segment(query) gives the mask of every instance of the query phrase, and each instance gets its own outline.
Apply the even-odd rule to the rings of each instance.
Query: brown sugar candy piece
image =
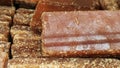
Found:
[[[19,68],[19,67],[24,68],[46,68],[44,67],[49,68],[102,68],[100,67],[105,68],[107,68],[120,67],[120,60],[116,59],[104,58],[105,59],[101,58],[17,58],[9,60],[8,64],[8,68],[14,68],[18,67]]]
[[[120,50],[119,43],[120,45],[119,40],[120,29],[119,27],[120,25],[119,20],[120,22],[119,15],[120,17],[120,12],[118,11],[74,11],[70,12],[44,12],[41,17],[42,23],[42,49],[43,55],[48,56],[70,57],[75,56],[73,57],[79,56],[83,57],[84,56],[94,56],[99,55],[106,56],[111,55],[109,56],[120,55],[119,50]]]
[[[12,20],[11,16],[4,15],[0,15],[0,21],[5,21],[11,23],[12,21]]]
[[[15,4],[19,5],[19,7],[26,8],[34,8],[37,4],[39,0],[15,0]]]
[[[13,37],[17,34],[25,33],[29,34],[27,33],[31,33],[31,30],[29,26],[16,25],[12,26],[10,31],[11,33],[12,38]]]
[[[100,0],[100,3],[103,9],[108,10],[119,10],[119,6],[117,2],[117,0]]]
[[[13,0],[0,0],[0,5],[5,6],[12,6],[13,4]]]
[[[0,15],[3,15],[14,16],[15,11],[15,7],[4,6],[0,6]]]
[[[21,57],[30,57],[28,58],[33,57],[40,57],[41,55],[41,40],[40,42],[41,38],[40,35],[38,35],[34,33],[31,31],[29,26],[24,26],[16,25],[12,27],[11,30],[11,34],[13,38],[13,42],[14,44],[12,46],[12,52],[13,58],[14,58],[18,57],[16,58]]]
[[[31,32],[27,33],[24,33],[16,34],[13,39],[13,43],[16,44],[22,44],[20,43],[25,44],[36,44],[41,43],[41,36],[34,33],[29,33]]]
[[[7,68],[8,58],[8,54],[4,52],[0,52],[0,67],[3,68]]]
[[[6,21],[0,21],[0,25],[6,26],[10,26],[11,23]]]
[[[13,18],[14,25],[29,25],[29,23],[30,23],[33,16],[34,10],[33,9],[29,9],[19,8],[16,12],[15,16],[14,14],[14,20]]]
[[[4,49],[3,50],[3,52],[5,52],[9,54],[10,44],[10,42],[8,42],[0,41],[0,48]]]
[[[8,39],[9,31],[9,27],[7,26],[5,26],[1,24],[0,27],[0,41],[6,41],[7,43]]]
[[[9,32],[9,27],[7,26],[0,25],[0,34],[2,34],[6,37],[8,38]]]
[[[30,25],[32,28],[33,29],[38,32],[38,31],[41,32],[41,21],[40,17],[41,19],[41,15],[43,12],[47,12],[52,11],[50,12],[57,11],[69,11],[84,10],[95,10],[99,8],[99,4],[98,0],[88,0],[90,1],[86,0],[40,0],[36,7],[36,9],[33,16],[32,21],[30,24]]]
[[[40,35],[38,35],[30,31],[30,28],[26,26],[22,26],[16,25],[17,26],[13,26],[11,30],[11,33],[13,37],[13,42],[14,44],[12,46],[12,52],[13,58],[20,57],[40,57],[41,55],[41,40],[40,42],[41,38]]]
[[[7,43],[8,39],[4,34],[0,34],[0,41],[6,41]]]
[[[6,26],[10,26],[12,23],[12,17],[7,15],[0,15],[0,25]]]
[[[20,43],[22,44],[13,44],[11,48],[12,52],[13,59],[14,58],[21,58],[19,57],[30,58],[32,57],[36,58],[41,57],[41,43],[35,44],[24,44]]]

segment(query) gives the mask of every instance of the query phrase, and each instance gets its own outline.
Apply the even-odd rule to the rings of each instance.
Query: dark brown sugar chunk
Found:
[[[0,0],[0,5],[5,6],[13,6],[13,0]]]
[[[118,0],[100,0],[100,3],[103,9],[108,10],[119,10]]]
[[[3,68],[7,68],[8,60],[8,54],[4,52],[0,52],[0,67]]]
[[[99,9],[99,4],[98,0],[88,0],[90,1],[86,0],[40,0],[36,7],[36,9],[33,16],[32,23],[31,21],[30,26],[33,28],[31,29],[35,29],[37,31],[41,32],[41,21],[40,17],[41,19],[41,14],[44,12],[48,12],[52,11],[50,12],[57,11],[69,11],[84,10],[95,10]]]
[[[120,9],[120,0],[117,0],[117,2],[119,6]]]
[[[0,15],[3,14],[1,15],[5,14],[3,15],[13,16],[15,12],[15,7],[4,6],[0,6]]]
[[[41,57],[41,50],[40,46],[41,48],[41,43],[35,44],[24,44],[20,43],[22,44],[13,44],[11,48],[12,52],[13,59],[14,58],[18,58],[22,57],[24,58],[28,58],[35,57],[33,58],[37,57],[35,58],[40,57]]]
[[[112,56],[116,55],[120,55],[119,52],[119,42],[120,27],[119,29],[120,23],[120,18],[119,20],[120,12],[118,11],[72,11],[70,12],[44,12],[41,17],[42,23],[42,45],[43,43],[42,48],[43,54],[49,56],[60,56],[64,57],[65,56],[67,57],[76,56],[74,57],[79,56],[83,57],[84,56],[93,56],[100,55],[104,56],[108,55]],[[102,48],[103,47],[105,48]]]
[[[16,15],[15,13],[13,21],[14,25],[29,25],[29,23],[30,23],[33,16],[34,10],[33,9],[29,9],[19,8],[20,9],[16,10]]]
[[[101,58],[93,58],[95,59],[91,58],[17,58],[9,60],[8,64],[8,68],[14,68],[18,67],[19,68],[19,67],[26,68],[45,68],[43,67],[50,68],[102,68],[100,67],[105,68],[107,68],[120,67],[120,60],[116,59],[104,58],[105,59]]]
[[[19,7],[26,8],[34,8],[37,4],[39,0],[15,0],[15,4],[19,5]]]
[[[41,0],[38,2],[42,4],[43,3],[55,6],[59,6],[57,5],[62,6],[68,6],[66,5],[76,7],[77,10],[77,8],[82,9],[87,9],[85,10],[90,9],[97,9],[95,8],[99,7],[99,0],[88,0],[90,1],[86,0],[82,1],[84,0],[73,0],[75,1],[71,0]]]

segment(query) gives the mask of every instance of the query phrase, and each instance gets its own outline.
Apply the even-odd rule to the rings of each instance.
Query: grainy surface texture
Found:
[[[26,58],[15,58],[17,59],[13,59],[9,60],[8,67],[9,68],[118,68],[120,67],[119,63],[120,65],[120,60],[114,59],[109,59],[103,58],[105,59],[99,58],[94,59],[90,58],[37,58],[39,59],[31,58],[32,59],[28,58],[30,59]]]
[[[103,56],[111,56],[120,55],[119,51],[120,51],[119,41],[120,37],[119,39],[120,30],[119,25],[120,27],[120,21],[119,17],[120,15],[120,11],[73,11],[71,12],[47,12],[43,13],[41,17],[42,23],[42,47],[43,55],[50,56],[60,56],[65,57],[82,56],[80,57],[87,56],[93,56],[93,57],[98,55]]]
[[[29,58],[33,57],[36,58],[41,57],[41,50],[40,46],[41,48],[41,43],[35,44],[24,44],[20,43],[22,44],[13,44],[11,48],[12,52],[13,59],[14,58],[21,58],[19,57],[25,58]]]
[[[4,34],[7,38],[8,37],[9,31],[9,27],[7,26],[0,25],[0,34]]]
[[[0,34],[0,41],[4,41],[7,42],[8,41],[8,37],[4,37],[6,36],[4,34]]]
[[[15,36],[13,40],[13,44],[14,43],[11,48],[12,50],[12,52],[13,58],[24,57],[28,58],[33,57],[40,57],[41,55],[41,44],[40,37],[38,36],[33,35],[29,34],[19,34],[15,35]]]
[[[100,0],[101,7],[105,10],[118,10],[119,8],[119,3],[118,5],[119,0]]]
[[[0,17],[0,24],[8,25],[9,26],[12,22],[12,17],[7,15],[1,14]]]
[[[9,55],[10,43],[11,42],[6,42],[0,41],[0,48],[2,48],[4,52],[8,53]]]
[[[13,16],[15,12],[15,7],[2,6],[0,6],[0,16],[2,14],[10,16]]]
[[[68,11],[83,10],[94,10],[99,9],[99,5],[98,0],[88,0],[90,1],[86,0],[73,0],[75,1],[71,0],[40,0],[37,6],[36,5],[36,9],[33,16],[32,23],[31,21],[30,25],[32,28],[33,29],[38,32],[41,32],[40,28],[41,30],[41,20],[40,17],[41,19],[41,15],[43,12],[56,11]]]
[[[10,31],[12,38],[17,34],[26,33],[30,33],[32,31],[29,26],[16,25],[12,26]]]
[[[7,53],[3,52],[0,52],[0,68],[7,68],[8,58],[8,57]]]
[[[12,21],[12,20],[11,16],[3,15],[5,14],[0,14],[0,21],[3,21],[11,23]]]
[[[33,16],[34,10],[33,9],[29,9],[19,8],[20,9],[16,10],[16,14],[14,16],[14,20],[13,18],[14,25],[29,25],[29,23],[30,23]]]
[[[8,26],[12,25],[12,18],[14,15],[15,11],[15,7],[5,6],[0,6],[0,25],[5,26],[5,27]]]
[[[13,39],[13,43],[16,44],[17,43],[30,44],[36,44],[41,42],[41,38],[40,35],[39,35],[32,33],[28,32],[30,33],[24,33],[16,34]]]
[[[15,26],[12,26],[11,30],[11,34],[13,39],[13,43],[14,43],[11,48],[13,58],[24,57],[25,58],[36,57],[40,57],[41,55],[41,39],[40,35],[38,35],[31,31],[29,26],[13,25]]]

